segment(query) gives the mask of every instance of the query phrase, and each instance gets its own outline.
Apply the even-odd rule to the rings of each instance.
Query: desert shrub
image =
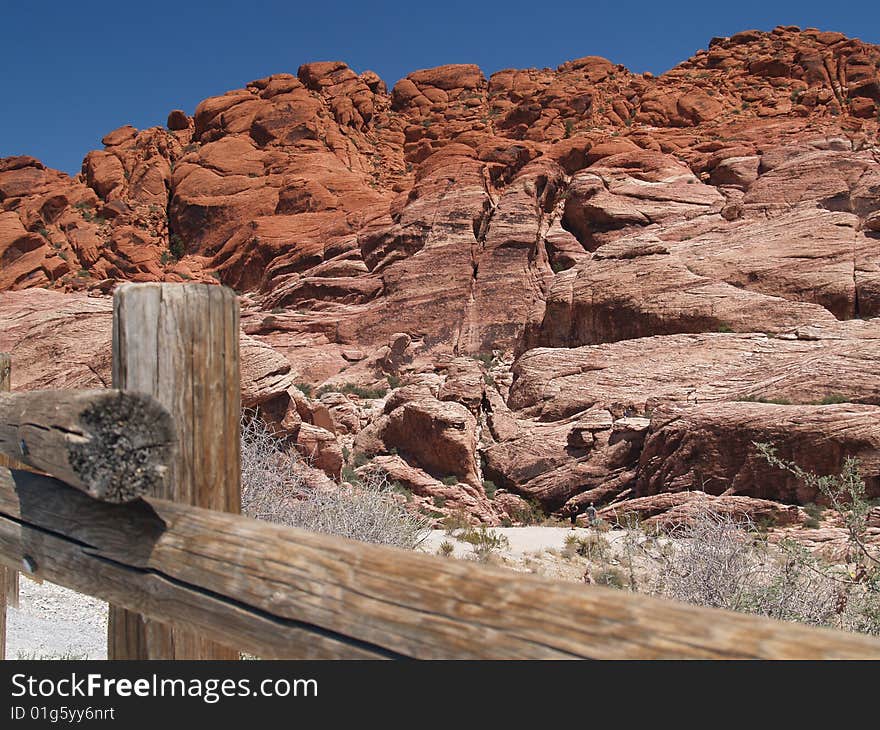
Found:
[[[496,359],[494,352],[479,352],[479,353],[472,355],[473,359],[480,361],[486,368],[490,367],[495,363]]]
[[[244,409],[241,421],[241,501],[243,513],[255,518],[275,522],[286,522],[281,517],[288,511],[304,489],[304,479],[298,467],[299,455],[285,447],[284,441],[274,435],[255,410]]]
[[[472,547],[472,558],[481,562],[486,562],[498,551],[509,547],[509,541],[506,536],[488,528],[484,524],[477,527],[470,526],[455,533],[456,539],[469,543]]]
[[[465,530],[470,528],[470,522],[465,512],[461,509],[457,509],[451,514],[445,516],[442,521],[442,527],[447,535],[452,536],[458,531]]]
[[[563,551],[563,557],[570,558],[577,554],[578,538],[575,534],[570,534],[566,536]]]
[[[317,487],[309,485],[303,475],[304,460],[281,439],[275,436],[255,411],[245,411],[242,418],[241,431],[242,473],[242,512],[252,517],[303,529],[337,535],[352,539],[412,549],[424,540],[428,533],[429,522],[423,517],[408,511],[396,496],[399,491],[382,470],[370,469],[359,475],[351,475],[351,484]]]
[[[533,499],[528,499],[526,504],[509,510],[509,514],[512,521],[520,523],[524,525],[533,525],[542,523],[545,519],[545,515],[540,503]]]
[[[295,383],[295,387],[307,397],[311,397],[313,390],[313,386],[308,383]]]
[[[335,392],[354,395],[362,399],[372,400],[382,398],[386,396],[388,392],[388,388],[370,388],[360,386],[350,383],[337,386],[328,384],[321,387],[317,392],[318,396],[326,393]]]
[[[596,584],[622,589],[627,587],[625,574],[619,569],[612,567],[604,567],[597,571],[593,576],[593,580]]]
[[[402,380],[399,376],[393,375],[387,375],[386,379],[391,389],[396,389],[402,386]]]
[[[449,486],[453,486],[459,483],[458,477],[454,475],[449,475],[444,477],[440,480],[443,485]]]
[[[591,533],[585,536],[576,538],[576,545],[575,549],[577,554],[592,561],[599,560],[603,560],[607,557],[611,543],[601,534]]]
[[[675,550],[662,558],[663,568],[655,575],[651,589],[659,595],[693,604],[756,614],[779,619],[815,624],[832,623],[837,605],[837,589],[832,580],[810,569],[804,560],[785,553],[774,553],[748,520],[705,509],[699,511],[689,522],[674,529],[671,536],[677,538]]]
[[[497,486],[493,481],[488,479],[484,479],[482,483],[483,488],[486,495],[489,499],[493,499],[495,494],[497,490]]]
[[[394,490],[386,475],[378,470],[369,470],[358,482],[350,486],[343,485],[330,488],[315,488],[306,491],[305,498],[297,501],[291,511],[289,524],[315,532],[322,532],[361,541],[389,545],[412,550],[427,537],[430,523],[425,517],[409,511],[394,498]]]
[[[571,533],[566,536],[562,553],[564,557],[571,559],[576,555],[585,558],[591,562],[606,562],[610,556],[610,543],[602,534],[590,533],[584,536]]]
[[[179,234],[171,234],[169,238],[169,244],[168,249],[174,259],[179,260],[186,254],[186,248],[183,240]]]
[[[847,535],[847,549],[843,564],[829,564],[790,541],[783,541],[780,546],[796,560],[818,575],[835,583],[837,587],[838,616],[832,624],[841,628],[880,635],[880,549],[868,545],[868,520],[874,505],[866,496],[866,486],[856,457],[845,457],[839,474],[819,475],[805,470],[795,463],[780,458],[771,444],[755,443],[759,452],[769,463],[794,475],[809,489],[818,493],[842,522]]]
[[[447,540],[444,540],[440,545],[438,549],[437,554],[443,557],[450,557],[454,552],[454,544]]]
[[[810,528],[817,528],[820,526],[820,522],[824,509],[820,506],[813,503],[809,503],[802,506],[807,516],[804,525]]]

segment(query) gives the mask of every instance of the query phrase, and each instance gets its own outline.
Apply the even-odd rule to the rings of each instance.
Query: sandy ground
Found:
[[[525,526],[527,527],[491,528],[492,532],[506,536],[510,546],[503,551],[504,557],[519,558],[548,550],[562,550],[569,535],[584,537],[591,532],[586,528],[575,528],[539,526]],[[467,543],[456,540],[442,530],[433,530],[422,547],[426,552],[435,553],[444,541],[450,541],[455,547],[453,556],[457,558],[466,558],[471,551],[471,546]]]
[[[106,603],[47,582],[40,584],[22,576],[19,609],[8,608],[6,659],[106,659]],[[514,569],[566,580],[579,580],[583,570],[573,561],[563,559],[559,556],[569,535],[586,536],[590,531],[584,528],[571,529],[563,527],[532,526],[513,528],[494,528],[494,532],[506,536],[510,546],[492,556],[492,562]],[[453,558],[466,559],[472,556],[472,545],[457,540],[440,530],[434,530],[420,547],[425,552],[436,553],[442,543],[447,540],[454,545]]]
[[[545,526],[527,526],[508,528],[491,528],[491,532],[504,536],[508,544],[492,553],[487,562],[521,572],[527,572],[550,578],[583,583],[586,561],[579,557],[564,553],[566,541],[571,538],[584,539],[594,533],[592,529]],[[457,539],[446,531],[434,530],[420,547],[423,551],[436,554],[444,542],[452,543],[453,550],[449,558],[464,559],[475,559],[474,550],[471,544]],[[623,534],[605,533],[605,539],[611,544],[616,543]],[[617,565],[617,561],[611,558],[610,565]]]
[[[106,659],[107,606],[105,602],[83,595],[48,582],[37,583],[22,575],[20,580],[19,609],[7,608],[7,659]]]

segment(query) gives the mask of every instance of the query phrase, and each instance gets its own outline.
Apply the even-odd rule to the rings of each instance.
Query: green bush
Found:
[[[497,487],[493,481],[488,479],[484,479],[482,483],[483,488],[485,493],[489,499],[493,499],[495,494],[497,490]]]
[[[386,378],[389,385],[391,389],[396,389],[400,387],[402,383],[401,377],[394,375],[388,375]]]
[[[458,532],[454,535],[458,540],[469,543],[472,547],[472,557],[481,562],[487,562],[498,550],[509,548],[509,541],[506,536],[495,532],[484,525],[477,527],[468,527]]]
[[[818,528],[820,525],[820,521],[824,511],[822,507],[813,503],[809,503],[802,506],[808,518],[805,521],[805,526],[811,528]]]
[[[830,394],[820,400],[816,405],[828,405],[845,403],[849,402],[845,396],[837,394]]]
[[[593,577],[596,584],[615,588],[619,589],[623,589],[627,587],[625,574],[619,569],[611,567],[607,567],[598,571]]]
[[[367,388],[355,385],[356,384],[347,383],[339,386],[333,385],[324,385],[316,392],[319,396],[326,393],[335,392],[346,394],[352,394],[362,399],[372,400],[382,398],[388,393],[388,388]]]
[[[186,248],[183,240],[177,233],[169,235],[169,244],[168,249],[175,260],[179,260],[183,258],[186,253]]]

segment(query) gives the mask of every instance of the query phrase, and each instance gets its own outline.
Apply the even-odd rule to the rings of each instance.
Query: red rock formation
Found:
[[[571,502],[603,504],[645,490],[673,489],[700,471],[741,482],[754,465],[732,433],[777,433],[769,420],[753,428],[736,400],[762,398],[810,405],[830,396],[876,406],[880,384],[874,376],[880,308],[880,160],[878,132],[880,48],[835,33],[783,27],[713,39],[707,48],[659,77],[636,73],[592,55],[549,69],[503,70],[487,79],[476,65],[452,65],[413,72],[390,89],[372,72],[357,74],[341,62],[310,63],[201,102],[192,115],[173,109],[165,128],[113,130],[86,158],[74,179],[25,156],[0,160],[0,290],[46,288],[97,295],[40,301],[32,291],[3,294],[0,349],[14,347],[22,385],[84,385],[107,377],[106,341],[92,334],[93,319],[107,316],[106,296],[117,280],[221,281],[243,294],[243,329],[252,352],[249,402],[338,479],[348,447],[383,460],[427,508],[436,497],[491,522],[506,511],[483,494],[482,479],[555,509]],[[694,406],[688,413],[713,448],[690,448],[686,459],[653,408]],[[778,416],[796,434],[811,426],[837,456],[848,446],[835,436],[839,423],[821,409]],[[395,387],[411,382],[382,401],[334,391],[309,400],[292,383]],[[742,493],[802,500],[791,483],[765,494],[753,475]],[[46,344],[53,327],[65,331],[57,345]],[[458,490],[438,480],[451,475],[460,480]]]

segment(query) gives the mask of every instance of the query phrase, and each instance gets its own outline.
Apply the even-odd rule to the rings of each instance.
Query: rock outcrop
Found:
[[[833,472],[846,455],[859,455],[871,493],[878,489],[873,407],[880,405],[880,381],[875,374],[880,334],[880,48],[836,33],[787,26],[712,39],[707,48],[660,76],[634,73],[605,59],[589,55],[552,69],[501,70],[487,78],[476,65],[450,65],[413,72],[389,89],[377,75],[336,61],[309,63],[201,102],[192,115],[172,109],[165,128],[122,127],[107,134],[73,179],[26,156],[0,159],[0,292],[0,349],[13,350],[15,388],[82,387],[109,383],[109,295],[117,281],[222,282],[242,295],[243,399],[332,479],[343,480],[368,457],[408,490],[415,506],[436,516],[462,510],[493,523],[538,503],[545,511],[626,503],[638,514],[686,514],[696,488],[781,523],[794,513],[753,500],[799,503],[817,498],[755,458],[751,441],[772,441],[807,468]]]

